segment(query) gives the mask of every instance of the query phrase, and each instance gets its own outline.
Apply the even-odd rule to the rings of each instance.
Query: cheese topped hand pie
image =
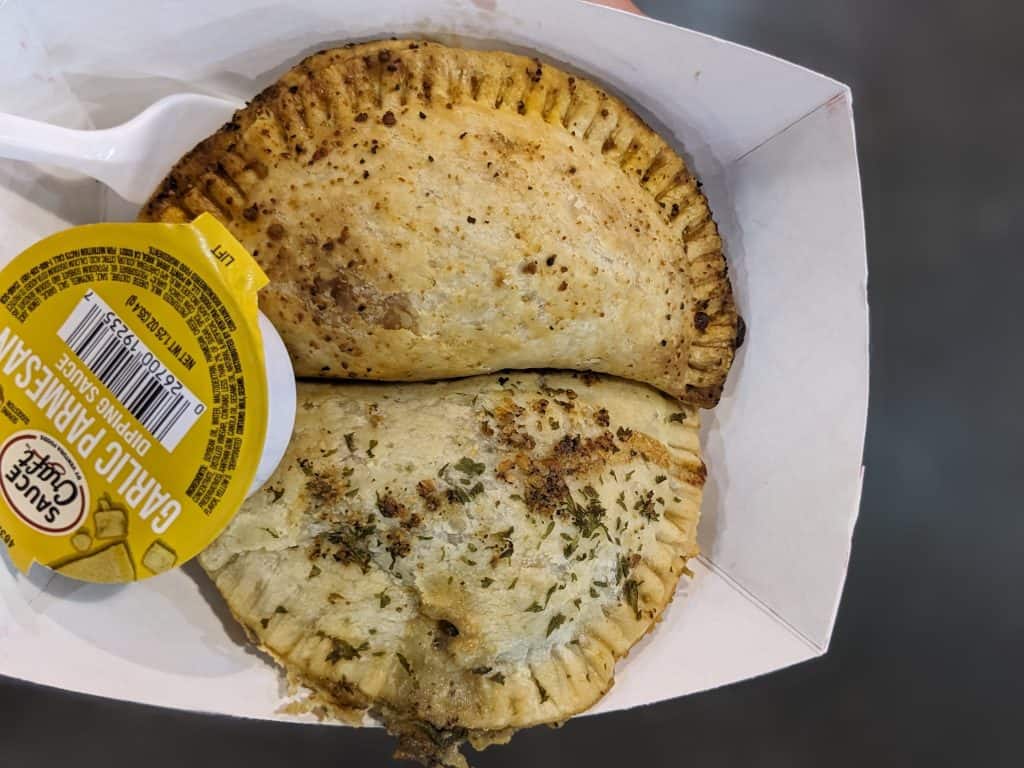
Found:
[[[400,737],[404,755],[458,765],[457,744],[467,738],[477,745],[507,738],[512,729],[562,720],[591,706],[612,686],[615,662],[655,624],[697,548],[695,536],[705,470],[699,451],[697,412],[644,385],[603,377],[515,372],[432,384],[301,383],[295,433],[285,458],[264,489],[250,500],[200,560],[251,637],[296,679],[333,704],[371,711]]]
[[[316,53],[291,70],[179,162],[140,214],[146,220],[183,221],[205,211],[215,214],[253,254],[272,281],[260,294],[261,307],[282,334],[299,376],[423,381],[510,368],[556,368],[598,371],[648,383],[693,405],[715,405],[743,330],[733,304],[720,237],[698,183],[679,154],[617,99],[589,81],[527,57],[397,39]]]

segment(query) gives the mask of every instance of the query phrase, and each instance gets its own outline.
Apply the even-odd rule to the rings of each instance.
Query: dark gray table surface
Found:
[[[867,475],[849,577],[831,650],[823,659],[705,694],[618,714],[576,719],[558,731],[540,728],[516,736],[511,745],[475,755],[474,765],[711,766],[1018,766],[1024,691],[1024,603],[1018,593],[1024,578],[1024,518],[1018,484],[1022,475],[1024,364],[1019,346],[1024,288],[1024,149],[1024,5],[1008,0],[695,0],[688,2],[638,0],[651,15],[765,50],[843,80],[853,88],[868,235],[872,321],[871,407],[866,453]],[[382,732],[242,721],[161,710],[74,695],[0,679],[0,764],[11,768],[242,765],[259,768],[289,764],[307,768],[388,765],[391,742]]]

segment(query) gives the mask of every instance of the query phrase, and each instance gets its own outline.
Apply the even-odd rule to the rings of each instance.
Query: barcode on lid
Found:
[[[152,351],[96,293],[89,290],[71,312],[58,331],[58,335],[82,362],[107,388],[120,405],[141,423],[148,433],[168,451],[172,451],[206,409],[206,405],[195,395],[154,355]]]

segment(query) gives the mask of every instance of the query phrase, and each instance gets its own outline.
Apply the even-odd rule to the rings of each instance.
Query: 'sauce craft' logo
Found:
[[[82,473],[75,460],[59,441],[46,433],[34,430],[13,433],[0,447],[0,489],[7,504],[18,517],[33,528],[51,536],[68,532],[81,523],[88,508],[88,489]]]

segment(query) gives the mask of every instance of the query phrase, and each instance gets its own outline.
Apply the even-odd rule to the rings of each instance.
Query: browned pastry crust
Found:
[[[178,163],[139,215],[143,220],[182,221],[207,210],[220,218],[255,256],[272,281],[261,294],[261,306],[282,333],[299,375],[416,381],[461,376],[509,368],[556,368],[599,371],[649,383],[691,404],[710,408],[718,401],[740,332],[720,238],[704,197],[682,158],[623,103],[594,84],[535,59],[500,52],[457,49],[422,41],[388,40],[320,52],[289,71]]]
[[[689,559],[697,554],[696,532],[705,473],[698,440],[699,412],[641,384],[603,377],[515,372],[430,384],[300,383],[295,433],[283,461],[263,490],[251,498],[201,560],[234,614],[257,644],[326,703],[376,712],[402,738],[403,750],[426,760],[467,738],[479,743],[506,738],[514,729],[563,720],[591,706],[612,686],[615,663],[659,620]]]

